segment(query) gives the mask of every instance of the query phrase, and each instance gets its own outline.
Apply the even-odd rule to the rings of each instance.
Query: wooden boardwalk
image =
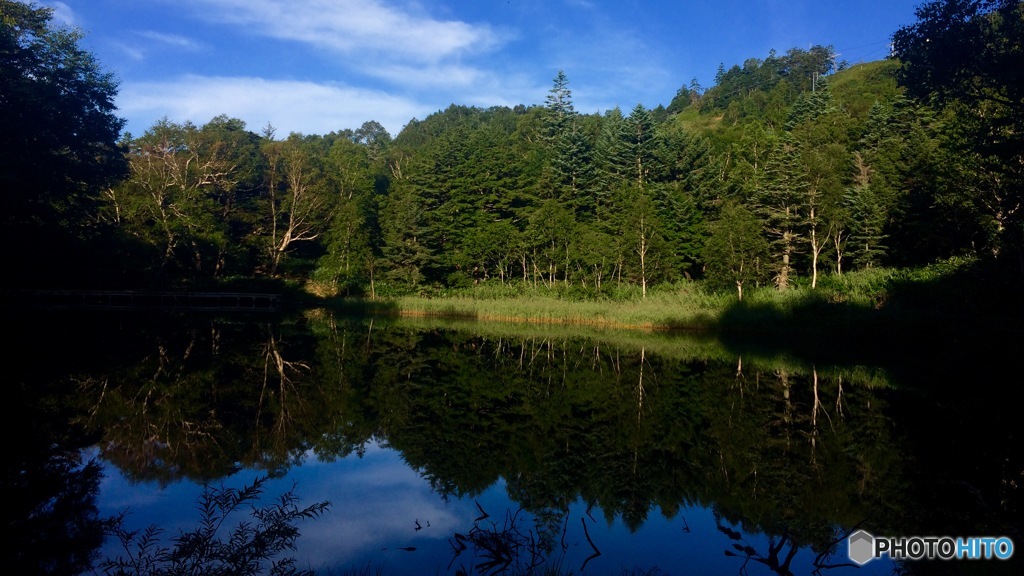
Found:
[[[22,306],[51,309],[171,310],[224,311],[275,311],[279,304],[279,295],[264,293],[224,292],[158,291],[53,290],[38,290],[7,294],[7,306]]]

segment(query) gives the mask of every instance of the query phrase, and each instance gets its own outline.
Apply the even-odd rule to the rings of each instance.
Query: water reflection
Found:
[[[186,512],[203,482],[249,481],[256,472],[280,479],[283,491],[297,481],[304,501],[332,500],[331,514],[301,528],[300,557],[325,570],[382,566],[387,574],[419,573],[427,566],[469,573],[548,566],[597,574],[629,569],[677,573],[702,565],[705,571],[807,573],[846,567],[844,535],[856,525],[886,534],[1004,533],[1019,527],[1016,487],[1006,483],[1020,480],[1020,448],[1014,440],[1001,443],[1005,458],[996,466],[982,453],[967,475],[918,442],[937,425],[920,419],[925,408],[941,423],[948,415],[941,389],[924,396],[890,376],[901,368],[804,361],[777,355],[770,358],[713,341],[659,335],[619,334],[593,339],[552,331],[475,326],[473,330],[345,320],[323,312],[277,322],[201,317],[81,317],[62,333],[27,325],[15,352],[27,358],[62,350],[48,366],[14,368],[19,409],[35,415],[40,442],[60,447],[73,456],[90,445],[110,467],[100,500],[105,511],[120,511],[125,495],[174,494],[169,508]],[[63,481],[86,487],[74,514],[99,520],[95,487],[58,465]],[[188,519],[164,516],[139,503],[136,521],[171,526]],[[25,457],[7,464],[13,471],[44,473],[47,463]],[[1001,431],[1000,407],[979,403],[989,417],[980,432]],[[971,487],[972,503],[955,498],[965,483]],[[972,427],[956,431],[969,443]]]

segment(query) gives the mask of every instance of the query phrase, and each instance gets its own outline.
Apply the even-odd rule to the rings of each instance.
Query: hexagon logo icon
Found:
[[[863,565],[874,558],[874,537],[869,533],[863,530],[858,530],[849,536],[848,543],[849,547],[848,552],[849,558],[858,565]]]

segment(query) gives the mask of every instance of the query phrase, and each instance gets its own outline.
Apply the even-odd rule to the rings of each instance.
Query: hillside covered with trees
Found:
[[[198,288],[263,278],[315,284],[320,291],[357,296],[423,293],[496,284],[589,298],[631,287],[644,298],[653,287],[691,281],[740,295],[752,287],[816,287],[823,278],[879,267],[916,267],[942,261],[980,262],[1018,283],[1024,278],[1022,195],[1024,188],[1024,3],[1006,0],[941,0],[921,6],[917,23],[894,32],[893,58],[849,65],[828,45],[770,53],[718,71],[713,87],[686,81],[667,105],[582,113],[574,109],[570,70],[556,72],[545,102],[484,109],[453,104],[390,135],[378,122],[322,134],[278,134],[273,126],[252,127],[226,113],[201,124],[160,120],[141,135],[123,134],[112,103],[117,82],[77,45],[78,33],[49,26],[50,11],[4,0],[0,112],[7,125],[0,143],[0,176],[9,199],[1,233],[16,266],[14,284],[27,288]]]

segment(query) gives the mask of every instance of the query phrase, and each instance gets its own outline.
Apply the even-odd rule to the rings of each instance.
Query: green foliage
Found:
[[[396,186],[382,202],[380,209],[381,218],[382,259],[386,267],[388,278],[414,286],[425,280],[424,271],[430,262],[431,254],[428,244],[431,231],[424,219],[423,202],[412,186]]]
[[[206,487],[198,502],[201,517],[196,528],[178,533],[169,547],[160,540],[164,530],[154,525],[142,530],[129,530],[123,527],[126,517],[124,513],[112,520],[108,532],[120,542],[126,556],[104,559],[98,568],[105,575],[153,576],[194,574],[231,576],[266,574],[278,576],[316,574],[314,570],[297,568],[295,558],[282,556],[294,547],[300,533],[296,522],[318,518],[328,510],[330,502],[320,502],[301,509],[293,489],[281,495],[275,504],[251,509],[252,521],[234,521],[233,515],[259,500],[265,489],[267,477],[261,477],[240,489],[221,487]]]
[[[240,121],[221,116],[200,128],[190,123],[178,124],[165,119],[158,122],[139,138],[128,141],[131,174],[118,186],[108,190],[103,215],[120,233],[146,247],[146,252],[137,253],[135,265],[152,271],[158,280],[171,284],[185,280],[194,283],[206,282],[223,274],[251,270],[253,255],[244,250],[228,250],[232,241],[244,236],[250,226],[257,225],[249,214],[241,210],[253,202],[260,177],[259,164],[262,158],[257,137],[245,131]],[[257,246],[241,242],[247,249],[258,250]]]
[[[124,122],[114,114],[117,83],[113,74],[103,70],[93,55],[79,46],[83,36],[81,31],[51,26],[53,9],[7,0],[0,1],[0,116],[5,124],[0,134],[0,186],[5,192],[5,208],[0,219],[0,240],[7,246],[19,246],[8,253],[11,282],[32,287],[103,282],[102,274],[92,270],[103,260],[89,249],[89,243],[100,242],[108,231],[96,224],[95,215],[101,192],[124,176],[127,167],[117,140]]]
[[[755,283],[763,279],[765,275],[768,246],[762,234],[762,225],[751,212],[742,206],[732,203],[728,203],[723,206],[718,219],[708,224],[708,237],[704,246],[704,258],[708,268],[706,273],[709,283],[717,287],[731,286],[736,288],[739,297],[742,301],[744,284]]]
[[[882,262],[886,249],[885,243],[886,236],[884,232],[886,214],[884,205],[871,184],[865,181],[859,183],[847,190],[843,200],[845,207],[848,211],[849,235],[846,243],[848,252],[857,266],[863,268],[870,268],[878,265]]]
[[[897,31],[893,36],[895,56],[902,62],[898,78],[912,96],[925,101],[931,101],[952,112],[949,146],[962,161],[956,173],[966,175],[972,189],[968,197],[977,202],[974,207],[981,226],[987,229],[992,252],[998,255],[1002,253],[1024,262],[1021,256],[1024,245],[1024,213],[1021,209],[1024,186],[1024,53],[1024,4],[1016,0],[935,0],[917,8],[918,21]]]
[[[790,50],[719,70],[714,87],[682,86],[669,105],[584,115],[575,110],[566,72],[559,70],[543,105],[483,108],[455,105],[410,123],[393,139],[377,121],[322,136],[294,134],[275,140],[272,126],[255,135],[241,121],[222,114],[202,126],[160,120],[142,135],[112,143],[122,123],[111,114],[116,85],[78,45],[78,32],[49,29],[50,11],[4,0],[2,107],[20,121],[4,137],[0,176],[17,194],[3,234],[33,233],[26,263],[64,243],[71,260],[77,249],[109,254],[116,271],[105,281],[130,286],[215,286],[228,277],[266,277],[298,282],[308,279],[339,294],[416,293],[474,286],[495,280],[600,297],[629,283],[644,293],[656,284],[705,275],[718,286],[734,267],[714,244],[726,236],[720,214],[732,203],[757,216],[771,254],[759,256],[755,284],[770,270],[779,289],[817,283],[821,275],[888,265],[917,266],[953,256],[1021,254],[1024,239],[1020,86],[1020,32],[1024,16],[1020,3],[1007,0],[941,0],[921,6],[918,23],[896,32],[896,60],[845,66],[829,45]],[[64,81],[75,89],[59,95],[52,88]],[[76,121],[84,127],[69,134],[60,127]]]
[[[721,65],[715,79],[716,85],[705,93],[702,99],[702,111],[734,109],[733,120],[740,120],[741,102],[762,99],[760,95],[768,93],[785,82],[785,90],[789,95],[812,90],[818,78],[835,70],[835,53],[834,48],[817,45],[806,51],[795,47],[779,57],[773,49],[766,59],[749,58],[742,66],[736,65],[727,70]],[[764,105],[753,108],[752,112],[759,113],[764,111]],[[766,103],[779,97],[775,95],[762,100]],[[783,102],[789,103],[784,95]],[[791,85],[796,91],[790,90]]]

